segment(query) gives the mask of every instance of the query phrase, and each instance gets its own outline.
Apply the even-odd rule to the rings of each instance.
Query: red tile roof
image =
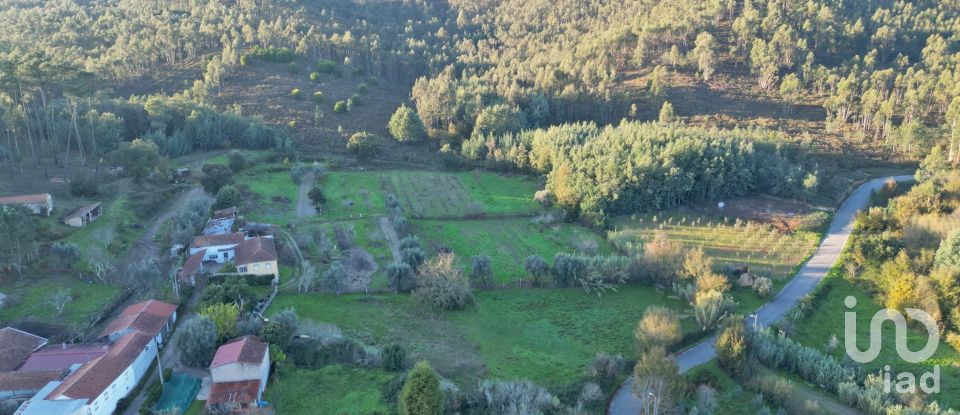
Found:
[[[109,346],[104,343],[91,343],[89,344],[66,344],[50,345],[33,353],[27,360],[23,362],[17,370],[20,371],[35,371],[58,370],[67,369],[76,364],[85,364],[102,356],[107,353]]]
[[[0,371],[12,371],[17,367],[35,351],[47,343],[47,339],[32,334],[10,327],[0,328]]]
[[[257,401],[260,389],[260,380],[244,380],[246,381],[227,382],[213,383],[207,403],[208,406],[217,404],[228,403],[254,403]]]
[[[61,380],[66,371],[62,370],[46,370],[44,371],[34,371],[26,372],[22,371],[10,372],[0,372],[0,391],[16,391],[39,390],[52,381]]]
[[[177,309],[176,305],[166,303],[155,300],[148,300],[128,307],[117,317],[111,321],[109,325],[101,332],[100,336],[105,337],[129,329],[143,331],[155,335],[159,333]]]
[[[191,276],[196,275],[202,267],[202,263],[204,255],[204,252],[199,252],[187,258],[178,274],[181,279]]]
[[[249,335],[232,340],[219,347],[210,366],[211,369],[228,364],[237,363],[259,364],[263,362],[264,357],[268,349],[268,345],[260,340],[255,336]]]
[[[261,237],[255,237],[247,240],[237,246],[235,250],[235,257],[234,262],[238,265],[247,264],[257,262],[273,261],[277,260],[277,254],[275,244],[273,238]]]
[[[242,243],[245,239],[243,233],[237,232],[236,233],[205,235],[196,236],[193,240],[191,247],[196,248],[201,248],[222,245],[236,245]]]
[[[31,194],[0,197],[0,205],[13,204],[28,204],[47,203],[51,196],[49,193],[40,193],[38,194]]]
[[[86,364],[66,378],[61,384],[50,393],[46,399],[56,399],[62,397],[73,399],[84,399],[94,400],[129,367],[153,340],[153,336],[143,332],[135,331],[125,336],[115,343],[105,355]]]

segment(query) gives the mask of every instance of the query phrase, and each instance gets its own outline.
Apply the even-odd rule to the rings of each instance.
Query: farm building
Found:
[[[5,372],[14,370],[35,351],[47,344],[47,339],[10,327],[0,329],[0,365],[0,371]]]
[[[22,372],[31,371],[38,371],[61,370],[69,369],[75,365],[82,365],[98,358],[106,354],[109,349],[109,344],[105,343],[67,344],[62,344],[48,345],[33,353],[21,364],[17,370]]]
[[[164,338],[172,329],[177,317],[177,306],[155,300],[148,300],[128,307],[118,316],[112,320],[108,326],[100,333],[100,337],[115,340],[135,331],[146,333],[154,337],[157,344],[163,346]]]
[[[203,261],[223,263],[233,259],[235,247],[245,240],[243,233],[233,233],[210,235],[203,235],[195,237],[189,249],[189,255],[195,255],[200,252],[204,252]]]
[[[242,411],[259,406],[263,392],[268,382],[270,366],[268,344],[261,342],[256,336],[245,336],[233,340],[223,345],[218,349],[210,366],[212,380],[213,382],[207,404],[208,409],[221,413]]]
[[[46,385],[51,382],[63,379],[70,372],[66,370],[46,370],[44,371],[24,371],[0,372],[0,401],[13,400],[23,401],[28,399],[35,395]]]
[[[188,257],[178,272],[178,279],[183,282],[190,284],[192,286],[196,284],[196,278],[205,272],[203,262],[204,256],[204,252],[199,252]]]
[[[238,273],[244,274],[265,275],[272,275],[279,277],[276,247],[273,238],[269,237],[254,237],[244,241],[235,248],[236,255],[235,260]]]
[[[107,415],[113,413],[120,399],[124,398],[143,378],[158,352],[157,344],[151,334],[138,331],[134,331],[127,334],[114,343],[106,354],[85,364],[61,381],[50,382],[32,398],[21,405],[15,414],[30,415],[63,415],[74,414]]]
[[[33,194],[12,196],[0,197],[0,206],[17,205],[21,205],[27,207],[35,214],[46,216],[49,216],[54,208],[52,196],[48,193],[41,193],[37,194]]]
[[[201,233],[203,235],[217,235],[230,233],[237,218],[237,210],[234,206],[230,208],[214,211],[213,215],[206,223]]]
[[[80,208],[64,218],[64,224],[75,227],[82,228],[96,220],[102,215],[102,210],[101,203],[99,202]]]

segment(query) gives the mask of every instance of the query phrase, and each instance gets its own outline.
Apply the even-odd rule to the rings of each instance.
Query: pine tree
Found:
[[[403,103],[391,117],[388,126],[391,134],[398,142],[414,142],[426,137],[426,131],[422,121],[417,113]]]

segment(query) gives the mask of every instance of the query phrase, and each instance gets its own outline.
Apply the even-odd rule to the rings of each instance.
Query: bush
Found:
[[[361,94],[365,94],[367,93],[369,89],[369,85],[365,83],[361,82],[356,87],[356,89],[357,93]]]
[[[748,388],[760,392],[772,404],[778,406],[782,406],[786,401],[789,396],[791,388],[789,383],[782,377],[774,375],[763,375],[751,378],[746,384]]]
[[[313,93],[312,98],[314,102],[318,103],[322,103],[325,101],[325,97],[324,93],[320,91],[317,91]]]
[[[73,178],[70,183],[70,193],[76,196],[83,197],[92,197],[99,194],[98,187],[98,179],[93,175],[86,172],[81,172]]]
[[[399,344],[393,344],[386,347],[382,352],[383,360],[382,366],[384,370],[391,371],[402,371],[406,366],[406,350]]]
[[[655,306],[651,306],[646,309],[635,330],[635,335],[638,345],[641,350],[646,350],[652,347],[657,346],[668,348],[681,340],[683,336],[679,318],[674,311],[663,307]]]
[[[319,82],[320,77],[320,73],[318,72],[312,72],[309,74],[309,78],[312,82],[317,83]]]
[[[334,113],[344,113],[348,111],[348,106],[346,101],[340,100],[335,103],[333,109]]]
[[[197,316],[185,322],[178,330],[177,347],[180,352],[181,360],[188,365],[197,367],[205,365],[209,362],[213,355],[217,343],[217,328],[215,323],[209,318],[201,316]]]
[[[297,73],[299,70],[299,66],[295,63],[291,62],[287,67],[288,71],[289,72],[293,74]]]
[[[414,292],[415,298],[421,303],[436,309],[448,310],[455,309],[460,309],[472,302],[473,298],[468,281],[463,276],[459,269],[453,266],[454,260],[454,254],[439,254],[439,255],[421,266],[417,283],[418,287]]]
[[[550,413],[554,410],[560,409],[560,401],[544,388],[528,380],[508,381],[484,380],[479,387],[484,406],[490,413],[503,414],[529,414]]]
[[[232,183],[233,170],[229,167],[225,165],[213,164],[206,164],[201,169],[204,174],[200,181],[205,190],[209,193],[215,194],[225,185]]]
[[[290,93],[290,97],[296,99],[301,99],[302,97],[302,91],[298,88],[293,88]]]
[[[492,285],[492,275],[491,258],[485,254],[481,254],[472,257],[470,278],[477,286],[486,287]]]
[[[543,281],[550,272],[549,264],[540,257],[536,255],[529,255],[524,262],[525,271],[531,276],[534,286],[540,286],[543,282]]]
[[[225,185],[216,193],[216,201],[213,206],[214,210],[224,209],[230,207],[239,206],[242,201],[242,194],[234,185]]]
[[[400,415],[426,415],[441,414],[443,407],[443,398],[440,387],[440,379],[436,372],[424,361],[419,361],[409,373],[400,395],[398,409]]]
[[[376,150],[378,146],[378,141],[376,136],[370,133],[364,132],[359,132],[352,135],[348,140],[346,147],[349,151],[355,154],[359,158],[365,158],[373,154]]]
[[[408,292],[412,290],[416,287],[416,280],[414,271],[407,263],[401,262],[396,262],[388,265],[386,272],[389,280],[391,284],[397,292]]]
[[[364,102],[360,95],[356,94],[353,94],[348,100],[348,106],[353,107],[359,107],[364,105]]]
[[[227,155],[228,163],[227,163],[231,170],[236,173],[243,170],[248,166],[248,162],[244,155],[238,151],[234,150]]]
[[[803,231],[818,232],[824,231],[829,222],[830,217],[826,212],[820,211],[816,211],[802,217],[798,228]]]
[[[336,62],[330,60],[324,59],[320,59],[317,66],[317,70],[321,73],[328,74],[332,74],[336,72],[337,66]]]

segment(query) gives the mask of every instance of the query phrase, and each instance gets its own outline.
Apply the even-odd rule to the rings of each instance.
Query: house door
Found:
[[[228,260],[229,258],[229,253],[227,252],[223,252],[222,255],[224,260]]]

